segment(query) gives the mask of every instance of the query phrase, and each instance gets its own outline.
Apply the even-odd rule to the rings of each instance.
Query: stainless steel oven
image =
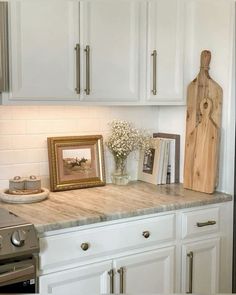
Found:
[[[19,258],[15,261],[7,261],[0,266],[0,293],[36,293],[38,289],[37,282],[36,268],[37,266],[35,257],[34,256],[26,258]],[[20,261],[19,259],[24,259]]]
[[[35,229],[33,225],[28,223],[24,220],[9,211],[0,208],[0,293],[24,293],[22,294],[31,293],[37,293],[38,289],[37,278],[37,266],[39,247],[38,237]]]

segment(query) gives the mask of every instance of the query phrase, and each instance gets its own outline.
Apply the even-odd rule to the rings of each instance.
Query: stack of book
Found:
[[[155,184],[160,184],[179,183],[179,167],[180,145],[180,136],[173,134],[158,133],[153,135],[154,136],[149,154],[141,153],[140,157],[139,166],[139,180],[141,180]]]

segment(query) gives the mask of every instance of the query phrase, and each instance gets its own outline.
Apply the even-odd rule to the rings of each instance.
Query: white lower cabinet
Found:
[[[55,273],[43,276],[41,276],[39,280],[40,290],[40,294],[46,294],[63,295],[68,294],[73,295],[84,294],[97,294],[101,293],[106,294],[110,293],[109,275],[108,273],[112,268],[112,261],[98,263],[83,267],[79,267],[68,270]]]
[[[97,263],[84,267],[79,267],[64,271],[43,276],[40,277],[40,294],[50,294],[63,295],[67,293],[70,294],[94,294],[103,293],[101,294],[116,293],[174,293],[174,256],[174,247],[164,249],[154,250],[134,255],[131,255],[101,263]]]
[[[133,294],[193,293],[210,294],[231,292],[232,274],[231,268],[232,254],[232,204],[229,202],[221,204],[217,204],[162,213],[124,219],[116,222],[109,222],[49,232],[40,238],[39,281],[40,294],[77,294],[120,293]]]
[[[119,278],[115,281],[118,282],[119,288],[116,292],[119,293],[128,293],[132,294],[145,293],[174,293],[174,272],[175,274],[174,262],[175,254],[174,247],[173,247],[150,251],[145,253],[129,256],[123,257],[119,259],[115,260],[115,268],[119,274]]]
[[[218,292],[219,288],[219,269],[220,239],[212,239],[199,241],[187,244],[182,247],[182,292],[185,293],[214,294]]]

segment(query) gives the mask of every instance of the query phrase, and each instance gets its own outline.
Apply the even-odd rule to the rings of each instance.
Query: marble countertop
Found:
[[[160,185],[158,186],[137,181],[139,182],[132,182],[126,186],[117,186],[110,184],[103,187],[98,187],[68,191],[58,192],[51,192],[48,199],[39,203],[27,204],[9,204],[0,202],[0,207],[10,210],[27,221],[34,224],[39,233],[60,229],[106,221],[167,211],[224,202],[232,200],[232,196],[222,193],[206,194],[183,189],[182,184]]]

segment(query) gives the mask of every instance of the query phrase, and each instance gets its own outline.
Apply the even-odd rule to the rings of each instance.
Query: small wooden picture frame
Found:
[[[151,143],[150,149],[150,153],[149,154],[145,154],[144,150],[140,152],[139,164],[138,173],[138,179],[145,182],[151,183],[156,185],[157,183],[158,169],[158,163],[159,159],[158,158],[160,154],[159,152],[160,146],[160,141],[153,139]]]
[[[180,135],[176,134],[160,133],[154,133],[153,136],[153,138],[162,138],[175,139],[175,183],[179,183],[179,179],[180,161]]]
[[[47,139],[48,145],[49,166],[50,174],[50,186],[52,191],[59,191],[99,186],[105,185],[105,170],[104,163],[103,140],[102,135],[94,135],[92,136],[80,136],[58,137],[50,137]]]

